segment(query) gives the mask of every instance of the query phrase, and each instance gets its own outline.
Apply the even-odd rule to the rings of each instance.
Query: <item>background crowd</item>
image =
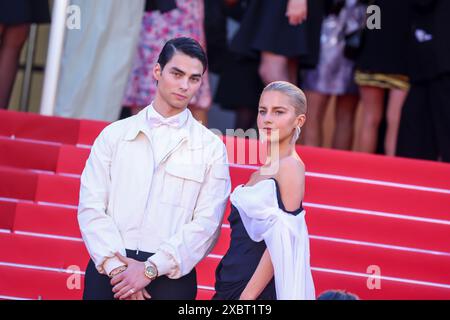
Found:
[[[55,115],[112,121],[133,115],[153,101],[156,85],[151,72],[163,44],[169,39],[180,36],[193,37],[206,48],[209,59],[209,68],[200,91],[189,106],[195,117],[208,126],[208,114],[213,104],[236,114],[234,128],[247,129],[255,127],[259,96],[265,84],[278,80],[290,81],[304,90],[308,101],[308,119],[298,143],[311,146],[323,146],[327,110],[333,107],[334,128],[331,146],[338,149],[450,162],[450,18],[450,2],[446,0],[159,0],[72,0],[71,4],[79,5],[82,15],[82,29],[66,31]],[[26,40],[30,23],[50,23],[50,7],[47,0],[0,1],[0,109],[8,107],[21,50]],[[213,76],[217,81],[213,87],[210,80]]]

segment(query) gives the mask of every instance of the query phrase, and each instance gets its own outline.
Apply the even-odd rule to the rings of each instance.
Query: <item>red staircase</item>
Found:
[[[305,205],[311,244],[311,261],[317,294],[329,289],[343,289],[357,294],[362,299],[450,299],[450,164],[378,156],[306,147],[299,147],[298,151],[307,166]],[[81,238],[76,218],[80,175],[90,151],[89,147],[106,123],[101,122],[40,116],[36,114],[0,111],[0,299],[80,299],[82,295],[84,271],[89,258]],[[230,230],[225,219],[220,238],[211,254],[198,265],[199,299],[209,299],[213,294],[215,268],[228,247]],[[257,166],[250,166],[247,161],[236,162],[232,155],[240,143],[248,150],[258,142],[226,137],[225,141],[229,150],[233,188],[237,185],[245,182]],[[381,287],[370,289],[368,284],[377,282],[371,278],[370,266],[379,267]]]

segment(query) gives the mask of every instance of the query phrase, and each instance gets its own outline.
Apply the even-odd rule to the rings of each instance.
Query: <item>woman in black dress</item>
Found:
[[[309,241],[305,218],[305,212],[302,207],[304,191],[305,173],[304,164],[295,150],[295,144],[306,119],[306,98],[300,89],[288,82],[278,81],[267,85],[261,96],[257,122],[260,133],[266,143],[268,156],[265,164],[252,175],[247,185],[237,186],[230,197],[232,208],[229,218],[231,230],[231,240],[229,248],[216,270],[216,293],[213,299],[222,300],[249,300],[260,299],[264,300],[283,299],[315,299],[314,286],[310,268],[309,253]],[[278,154],[274,154],[273,150],[278,150]]]
[[[50,17],[48,0],[0,0],[0,93],[0,109],[7,109],[14,82],[17,71],[18,63],[22,48],[28,36],[30,24],[35,23],[46,23],[50,22]]]
[[[260,76],[265,84],[278,80],[287,81],[296,84],[297,80],[298,66],[313,67],[317,64],[320,46],[320,32],[324,9],[324,0],[251,0],[244,16],[239,30],[231,45],[233,51],[252,56],[260,56],[261,60],[259,70]]]
[[[224,14],[240,23],[240,27],[221,57],[221,64],[220,79],[214,101],[220,104],[223,109],[236,111],[235,129],[241,129],[246,130],[255,126],[259,96],[265,84],[278,80],[284,80],[296,84],[299,64],[303,67],[314,67],[318,60],[320,43],[320,31],[322,18],[324,11],[324,0],[314,0],[310,1],[302,0],[230,0],[228,8],[225,7]]]
[[[239,24],[248,8],[249,0],[226,1],[220,0],[211,0],[205,2],[205,8],[215,6],[215,11],[206,13],[205,17],[207,21],[213,20],[215,25],[214,29],[210,24],[206,29],[208,48],[208,54],[210,70],[219,74],[219,80],[216,92],[214,98],[214,102],[218,103],[223,109],[235,112],[235,119],[234,128],[237,129],[247,130],[254,127],[256,123],[257,111],[259,96],[264,87],[261,79],[258,73],[260,58],[238,53],[230,50],[227,35],[232,41],[233,35],[228,35],[230,26],[234,23]]]
[[[357,151],[373,153],[376,151],[379,127],[383,116],[386,91],[389,95],[387,105],[387,129],[384,144],[385,153],[391,156],[395,155],[395,150],[401,110],[408,92],[409,84],[407,65],[409,51],[408,42],[411,31],[409,8],[409,0],[380,0],[370,1],[366,0],[369,4],[373,4],[379,7],[381,19],[381,29],[365,29],[361,52],[356,62],[355,82],[359,85],[361,97],[362,115],[361,131],[356,147]]]

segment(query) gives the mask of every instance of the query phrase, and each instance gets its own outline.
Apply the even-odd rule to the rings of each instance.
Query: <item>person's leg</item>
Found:
[[[343,150],[351,150],[353,144],[354,126],[356,111],[358,105],[359,99],[359,95],[343,95],[337,97],[336,101],[335,116],[335,127],[333,139],[333,148]]]
[[[5,27],[5,25],[1,24],[0,25],[0,46],[1,48],[3,34]]]
[[[146,287],[146,289],[151,296],[153,300],[195,300],[197,293],[197,280],[196,271],[194,268],[190,273],[178,279],[170,279],[166,276],[162,276],[151,282],[149,286]]]
[[[412,84],[402,109],[397,144],[397,156],[430,160],[436,160],[438,156],[438,152],[435,134],[435,128],[432,121],[433,117],[433,108],[431,105],[431,99],[429,89],[429,84]]]
[[[450,162],[450,74],[442,76],[438,79],[434,80],[431,86],[431,92],[430,96],[431,100],[431,106],[433,109],[433,120],[436,131],[436,138],[439,151],[439,155],[442,161],[446,162]]]
[[[298,59],[294,58],[289,58],[288,61],[288,76],[289,82],[296,85],[298,84],[299,67]]]
[[[391,89],[390,91],[387,109],[387,127],[385,141],[385,154],[389,156],[394,156],[395,154],[397,142],[399,123],[400,123],[401,111],[408,93],[407,90]]]
[[[259,73],[262,80],[265,85],[266,85],[274,81],[289,81],[289,60],[287,57],[269,52],[261,52],[261,60],[259,68]]]
[[[306,91],[305,94],[308,102],[307,119],[304,126],[302,134],[300,139],[302,144],[310,146],[315,146],[319,147],[322,146],[323,140],[322,125],[327,105],[329,101],[330,96],[318,92],[310,91]]]
[[[30,24],[20,24],[22,25],[8,26],[3,28],[2,32],[2,41],[0,45],[0,109],[7,109],[16,76],[19,59],[22,48],[28,36]]]
[[[356,151],[374,153],[376,149],[378,130],[383,113],[383,104],[384,90],[381,88],[369,86],[361,86],[360,89],[362,113],[362,119],[361,128],[359,134],[359,139],[356,147]]]
[[[110,279],[107,275],[103,275],[98,272],[92,260],[90,260],[87,267],[85,275],[84,284],[83,300],[114,300],[114,295],[112,291],[112,287],[110,283]]]

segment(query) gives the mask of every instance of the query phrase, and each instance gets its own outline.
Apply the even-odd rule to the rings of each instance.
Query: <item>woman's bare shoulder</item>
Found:
[[[282,200],[288,210],[294,210],[298,209],[300,205],[303,200],[304,193],[305,175],[305,167],[303,162],[299,158],[293,157],[286,157],[280,161],[280,165],[276,178],[279,184]]]
[[[305,171],[305,166],[303,162],[299,157],[290,156],[284,158],[280,160],[279,170],[277,175],[281,178],[287,178],[291,177],[293,179],[291,180],[301,179],[304,177]],[[287,179],[290,180],[292,179]]]

